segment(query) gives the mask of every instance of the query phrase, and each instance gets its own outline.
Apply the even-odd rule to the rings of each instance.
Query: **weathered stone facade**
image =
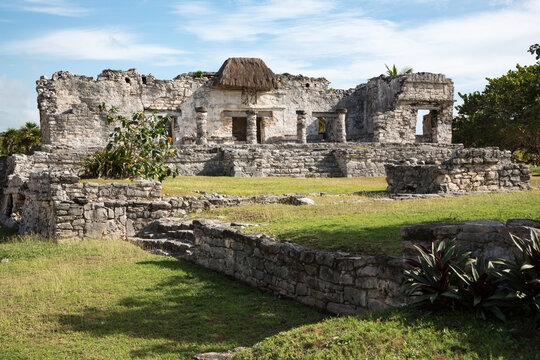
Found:
[[[176,145],[204,144],[297,142],[299,131],[306,131],[300,137],[308,142],[335,141],[364,141],[386,143],[413,143],[417,141],[447,144],[451,143],[451,124],[453,97],[453,83],[442,74],[421,73],[375,78],[355,89],[337,90],[328,87],[329,83],[325,78],[311,78],[286,74],[275,75],[278,86],[274,89],[240,88],[226,88],[216,85],[216,72],[182,74],[171,80],[159,80],[150,75],[141,75],[132,69],[127,71],[105,70],[96,78],[76,75],[63,71],[57,72],[49,79],[42,77],[37,83],[38,100],[44,144],[69,146],[75,149],[102,146],[107,142],[111,127],[106,125],[105,114],[99,113],[99,104],[103,102],[118,107],[127,117],[136,112],[156,112],[172,116],[171,133]],[[431,109],[429,119],[424,119],[426,133],[417,139],[415,133],[418,109]],[[304,111],[304,124],[298,128],[297,111]]]
[[[507,151],[502,151],[496,148],[485,148],[481,149],[463,149],[455,151],[451,158],[439,165],[411,164],[400,165],[386,164],[386,170],[388,186],[387,191],[394,193],[443,193],[481,191],[524,190],[529,189],[529,165],[511,163],[511,153]]]

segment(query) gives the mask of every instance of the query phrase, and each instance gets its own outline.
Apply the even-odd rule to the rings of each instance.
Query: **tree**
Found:
[[[3,155],[11,155],[19,153],[24,154],[31,154],[40,143],[41,141],[41,131],[36,123],[28,122],[19,129],[9,128],[0,134],[1,151]]]
[[[493,146],[512,151],[519,160],[536,164],[540,164],[540,61],[530,66],[516,66],[516,70],[509,70],[507,74],[493,79],[487,78],[488,84],[481,93],[477,91],[470,94],[458,94],[463,100],[463,104],[456,107],[459,115],[453,119],[453,142],[462,143],[466,146],[482,147]],[[531,46],[529,52],[533,53],[537,50]]]
[[[92,177],[127,178],[141,177],[145,179],[163,181],[165,177],[178,175],[178,169],[165,165],[165,159],[175,157],[178,151],[172,146],[172,138],[168,136],[168,130],[171,119],[167,116],[165,117],[159,116],[155,113],[149,116],[142,112],[134,113],[131,120],[123,116],[117,114],[119,108],[113,107],[109,108],[104,104],[100,104],[100,111],[107,111],[107,124],[113,124],[117,125],[111,134],[109,142],[105,148],[86,158],[83,163],[87,176]]]
[[[408,74],[413,72],[413,71],[412,67],[407,67],[403,68],[399,73],[397,69],[397,68],[394,63],[391,69],[388,65],[385,64],[385,66],[387,70],[386,74],[390,76]]]

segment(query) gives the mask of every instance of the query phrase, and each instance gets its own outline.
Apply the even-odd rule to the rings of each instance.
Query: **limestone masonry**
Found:
[[[100,147],[106,144],[111,129],[105,123],[105,115],[99,112],[99,104],[103,102],[118,107],[127,117],[136,112],[157,112],[171,117],[170,131],[175,144],[263,144],[283,142],[330,142],[361,141],[384,143],[431,143],[450,144],[453,101],[453,82],[441,74],[421,73],[391,76],[380,76],[349,90],[331,89],[326,79],[284,74],[274,75],[260,59],[242,59],[234,58],[226,61],[218,73],[207,72],[182,74],[171,80],[158,80],[153,75],[140,75],[133,69],[127,71],[105,70],[96,78],[76,75],[65,71],[56,72],[50,80],[43,76],[37,83],[38,101],[44,145],[67,145],[74,148]],[[417,112],[423,109],[429,111],[422,119],[423,135],[416,136]],[[264,68],[264,72],[251,70],[254,65]]]

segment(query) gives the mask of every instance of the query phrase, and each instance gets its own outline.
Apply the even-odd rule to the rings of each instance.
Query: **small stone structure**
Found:
[[[517,164],[511,163],[511,153],[507,151],[502,151],[495,148],[486,148],[482,149],[461,149],[454,152],[451,158],[439,165],[433,164],[406,164],[402,165],[386,164],[386,171],[388,186],[387,191],[394,193],[459,193],[479,191],[524,190],[529,188],[529,182],[530,178],[528,165]]]
[[[524,238],[530,238],[531,231],[540,236],[540,221],[524,219],[513,219],[505,222],[486,220],[472,221],[459,224],[453,223],[431,224],[424,224],[405,226],[401,228],[401,234],[403,239],[404,251],[404,257],[412,257],[416,256],[417,252],[413,245],[430,248],[432,242],[441,241],[447,241],[455,239],[458,246],[472,252],[473,256],[478,257],[483,256],[489,260],[500,258],[509,260],[513,260],[513,252],[516,248],[511,239],[510,234]]]

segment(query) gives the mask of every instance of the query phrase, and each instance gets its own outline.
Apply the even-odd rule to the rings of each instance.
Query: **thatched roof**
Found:
[[[217,73],[214,85],[230,89],[241,89],[245,88],[260,91],[269,91],[278,88],[278,82],[276,76],[266,65],[260,58],[228,58],[223,64]]]

